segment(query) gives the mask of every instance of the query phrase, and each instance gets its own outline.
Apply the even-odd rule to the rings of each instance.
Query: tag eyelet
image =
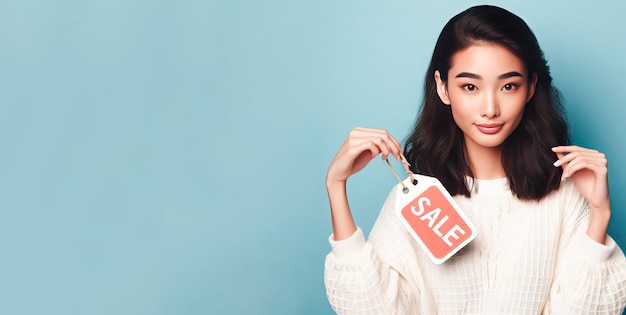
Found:
[[[404,187],[402,190],[403,193],[406,194],[410,191],[409,190],[408,187]]]

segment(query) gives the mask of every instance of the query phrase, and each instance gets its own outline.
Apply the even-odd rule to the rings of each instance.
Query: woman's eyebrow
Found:
[[[461,72],[454,77],[457,78],[466,78],[477,79],[481,79],[483,78],[479,75],[467,72]]]
[[[461,78],[482,79],[480,75],[472,73],[466,72],[461,72],[454,77],[457,78]],[[498,76],[498,79],[505,79],[513,77],[523,77],[523,75],[519,72],[515,71],[511,71]]]
[[[504,79],[514,77],[523,77],[523,75],[519,72],[515,71],[511,71],[511,72],[506,73],[499,76],[498,78],[500,79]]]

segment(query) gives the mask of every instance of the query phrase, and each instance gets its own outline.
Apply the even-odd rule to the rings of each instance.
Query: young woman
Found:
[[[553,87],[549,69],[534,35],[522,19],[503,9],[491,6],[476,6],[458,14],[447,23],[439,36],[425,80],[424,103],[415,127],[403,150],[399,142],[386,131],[359,127],[352,130],[329,167],[326,181],[332,216],[331,253],[326,257],[325,282],[329,301],[336,312],[343,314],[621,314],[626,304],[626,260],[622,251],[606,233],[611,213],[607,176],[607,161],[603,153],[569,144],[568,127],[563,117],[558,91]],[[390,155],[400,160],[405,156],[414,172],[439,178],[479,232],[476,239],[441,265],[433,264],[393,213],[396,206],[395,193],[389,195],[367,241],[353,220],[346,195],[346,180],[380,154],[384,160]]]

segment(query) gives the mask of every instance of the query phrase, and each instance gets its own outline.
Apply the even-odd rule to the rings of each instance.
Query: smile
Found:
[[[477,129],[481,132],[485,134],[493,134],[497,133],[502,129],[503,125],[504,124],[476,124]]]

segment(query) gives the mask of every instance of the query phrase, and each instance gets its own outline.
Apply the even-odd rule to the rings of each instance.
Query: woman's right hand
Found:
[[[376,156],[382,153],[383,160],[387,158],[390,154],[400,161],[402,156],[402,152],[401,147],[397,140],[385,130],[356,127],[351,132],[340,148],[330,165],[326,179],[326,185],[330,204],[333,229],[333,237],[335,241],[343,240],[354,234],[357,229],[349,207],[346,192],[346,182],[349,177],[362,169]]]
[[[360,127],[355,127],[349,134],[331,163],[329,167],[326,179],[327,184],[332,183],[345,183],[349,177],[363,169],[373,158],[382,152],[382,159],[385,160],[389,155],[393,155],[398,161],[401,161],[402,150],[398,141],[390,134],[385,130]]]

